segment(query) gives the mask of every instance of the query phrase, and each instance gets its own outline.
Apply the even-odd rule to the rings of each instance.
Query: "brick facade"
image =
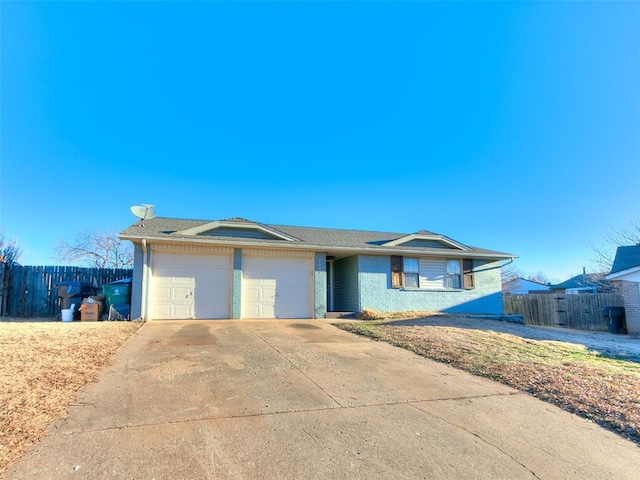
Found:
[[[623,280],[617,281],[612,281],[619,285],[624,301],[625,314],[627,329],[628,333],[632,335],[640,335],[640,283],[632,281],[627,281]]]
[[[468,290],[438,290],[391,288],[390,256],[378,256],[360,255],[358,259],[358,281],[360,297],[359,309],[368,308],[381,312],[404,311],[442,311],[460,313],[474,313],[503,314],[500,272],[499,268],[490,269],[499,263],[483,263],[476,261],[474,265],[476,272],[474,276],[475,288]]]
[[[314,261],[314,318],[324,318],[327,311],[326,293],[327,289],[326,260],[326,254],[322,253],[316,253]]]
[[[391,288],[390,256],[356,255],[334,261],[334,311],[359,311],[366,307],[380,312],[401,311],[444,311],[448,312],[502,314],[502,299],[500,275],[500,268],[495,268],[490,270],[478,271],[474,274],[475,288],[468,290],[438,290]],[[313,317],[324,318],[327,311],[327,254],[318,252],[314,255],[313,282]],[[230,318],[241,318],[242,292],[242,249],[234,248],[232,258]],[[133,274],[132,293],[132,318],[139,318],[149,313],[141,311],[144,303],[142,297],[144,289],[142,283],[143,253],[140,244],[136,244],[134,251],[136,258]],[[479,270],[486,269],[498,265],[498,263],[483,264],[477,260],[474,267]],[[640,314],[640,300],[637,304],[636,315]],[[640,334],[640,319],[638,319],[636,331]],[[146,262],[150,261],[150,251]]]
[[[231,318],[236,319],[241,318],[242,302],[241,292],[242,288],[242,249],[235,247],[233,255],[233,263],[232,284],[231,293],[232,291],[231,314]]]
[[[138,319],[143,316],[142,307],[142,294],[143,286],[142,282],[143,278],[143,250],[141,244],[134,244],[134,264],[132,276],[131,297],[131,302],[130,319]]]

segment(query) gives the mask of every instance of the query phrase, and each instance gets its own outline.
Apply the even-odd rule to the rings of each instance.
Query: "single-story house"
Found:
[[[544,293],[549,291],[551,287],[547,284],[544,284],[530,280],[519,277],[509,282],[504,287],[505,292],[514,295],[524,295],[532,293]]]
[[[627,329],[629,334],[640,335],[640,244],[630,246],[621,246],[617,248],[615,258],[610,272],[606,277],[607,280],[617,285],[623,296]]]
[[[612,287],[606,279],[606,273],[583,273],[570,278],[563,282],[553,285],[548,286],[554,293],[569,294],[592,293],[604,293],[612,291]]]
[[[120,233],[119,237],[134,243],[134,265],[132,285],[132,318],[155,319],[324,318],[328,312],[358,312],[365,308],[382,312],[397,311],[436,311],[501,314],[502,306],[500,268],[515,255],[465,245],[443,235],[423,230],[412,234],[263,224],[240,218],[211,221],[156,217],[130,226]]]

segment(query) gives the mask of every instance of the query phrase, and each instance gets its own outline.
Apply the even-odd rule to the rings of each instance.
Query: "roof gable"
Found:
[[[198,236],[243,238],[267,240],[297,241],[299,239],[266,225],[261,224],[243,219],[233,218],[234,219],[215,221],[206,223],[182,230],[175,231],[172,235],[183,236],[189,236],[193,235]]]
[[[382,244],[382,246],[400,246],[411,247],[434,248],[465,250],[469,250],[469,248],[444,236],[423,231],[400,237]]]

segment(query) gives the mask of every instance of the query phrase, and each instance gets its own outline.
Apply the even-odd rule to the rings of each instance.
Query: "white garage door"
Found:
[[[242,303],[242,318],[312,318],[311,312],[312,258],[285,258],[245,256],[243,260]]]
[[[227,255],[202,255],[155,252],[152,264],[151,317],[155,319],[187,319],[230,318],[230,308],[231,257]]]

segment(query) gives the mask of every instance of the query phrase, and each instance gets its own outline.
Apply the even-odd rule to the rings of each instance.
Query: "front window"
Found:
[[[475,288],[474,275],[474,262],[470,259],[421,258],[397,256],[391,256],[391,288],[401,288],[433,290],[468,290]]]
[[[445,286],[446,288],[459,289],[461,288],[461,266],[459,260],[446,260],[446,269]]]
[[[405,287],[410,287],[419,288],[419,262],[417,258],[404,258],[403,264]]]

